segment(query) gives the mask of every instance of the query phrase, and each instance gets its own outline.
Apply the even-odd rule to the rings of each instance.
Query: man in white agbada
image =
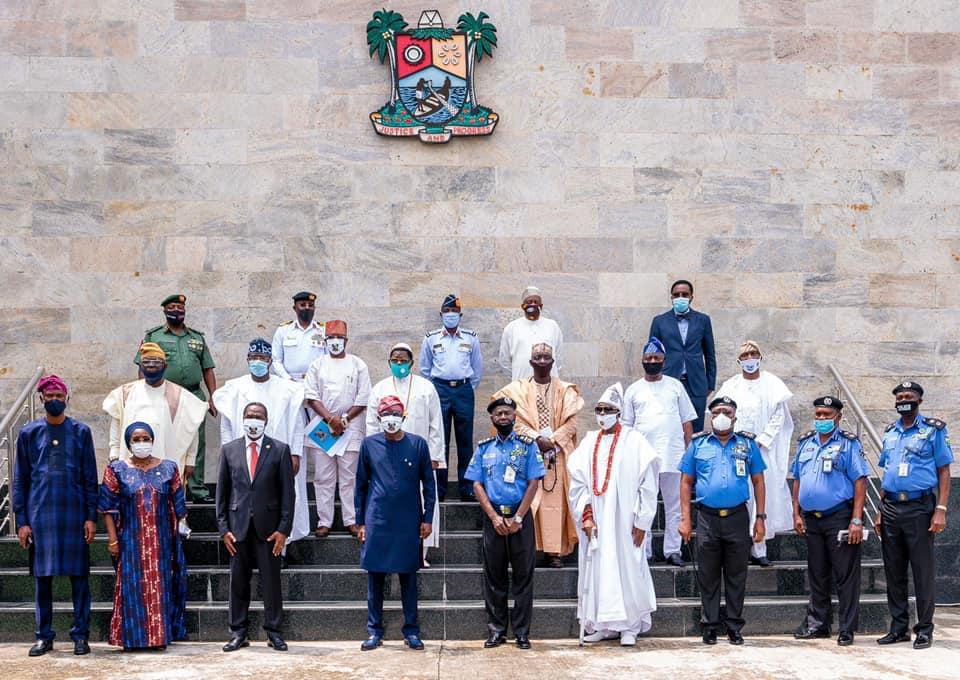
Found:
[[[587,634],[584,641],[592,642],[619,637],[622,645],[629,646],[636,644],[636,636],[651,629],[651,613],[656,610],[655,592],[643,545],[657,511],[657,482],[661,461],[644,436],[632,428],[625,427],[619,422],[623,403],[623,387],[618,383],[606,390],[598,402],[595,411],[600,430],[588,432],[568,461],[570,476],[569,501],[580,535],[578,594],[578,616]]]
[[[306,463],[302,456],[304,435],[303,420],[301,414],[305,388],[301,384],[271,373],[272,355],[272,345],[263,338],[256,338],[249,343],[247,356],[248,374],[228,381],[213,393],[213,402],[221,414],[220,431],[222,445],[244,436],[243,423],[243,411],[250,402],[258,402],[267,406],[268,416],[265,435],[289,445],[295,478],[296,500],[293,527],[286,544],[301,539],[309,533],[309,514],[305,481]]]
[[[307,437],[304,445],[313,455],[315,470],[314,484],[318,522],[315,534],[320,538],[328,536],[333,525],[335,491],[339,483],[343,524],[352,535],[359,536],[359,528],[355,522],[354,494],[360,446],[366,432],[364,414],[370,394],[371,386],[367,364],[355,355],[346,353],[347,337],[347,323],[341,320],[332,320],[324,325],[328,353],[312,362],[305,376],[306,396],[310,409],[325,421],[332,435],[343,438],[326,451]]]
[[[414,353],[407,343],[397,343],[390,349],[389,364],[391,375],[375,384],[371,389],[366,411],[366,429],[368,436],[380,430],[377,410],[380,400],[387,395],[397,396],[404,405],[405,409],[402,430],[419,436],[426,440],[434,470],[446,467],[445,454],[445,443],[440,399],[433,384],[428,380],[412,373]],[[439,513],[433,530],[423,545],[424,566],[429,566],[426,560],[428,548],[439,547]]]
[[[767,467],[763,474],[766,488],[766,526],[765,541],[751,544],[751,563],[768,568],[772,563],[767,557],[766,542],[778,532],[793,530],[792,497],[786,480],[794,425],[787,405],[793,394],[778,377],[760,367],[762,353],[756,341],[748,340],[741,345],[737,356],[742,373],[725,381],[715,396],[728,396],[737,403],[737,424],[739,429],[754,433],[764,461]],[[756,513],[751,484],[751,495],[748,503],[752,531]]]
[[[529,361],[533,345],[541,343],[549,344],[553,349],[554,361],[553,375],[558,378],[562,354],[563,335],[559,326],[554,320],[540,316],[543,305],[541,293],[538,288],[531,286],[523,290],[521,307],[524,311],[524,317],[513,320],[505,327],[501,338],[498,363],[504,371],[510,374],[512,381],[531,377],[534,372]]]

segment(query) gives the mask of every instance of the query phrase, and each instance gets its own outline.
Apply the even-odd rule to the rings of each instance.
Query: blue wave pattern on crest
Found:
[[[414,114],[417,108],[416,87],[401,87],[399,89],[401,101],[414,118],[419,121],[432,124],[443,124],[450,121],[458,115],[465,101],[467,92],[467,87],[451,87],[448,102],[454,109],[453,114],[445,107],[425,117],[419,117]],[[438,85],[434,83],[434,87],[438,89]]]

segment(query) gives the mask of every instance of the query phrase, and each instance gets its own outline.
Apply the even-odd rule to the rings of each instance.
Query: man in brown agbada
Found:
[[[561,557],[572,553],[578,541],[575,524],[567,502],[569,479],[566,461],[575,448],[577,442],[576,423],[577,415],[584,403],[577,386],[550,376],[554,361],[553,348],[544,342],[532,346],[530,363],[534,373],[532,377],[513,381],[493,395],[493,399],[505,396],[514,400],[517,405],[515,432],[535,439],[548,469],[532,505],[536,531],[536,548],[545,552],[550,567],[562,567]]]

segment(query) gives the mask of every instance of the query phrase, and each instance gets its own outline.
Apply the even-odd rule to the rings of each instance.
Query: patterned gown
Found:
[[[114,607],[109,634],[109,643],[129,649],[160,647],[186,638],[185,610],[187,595],[187,575],[183,548],[177,528],[178,520],[186,514],[185,496],[176,462],[164,459],[159,465],[148,470],[141,470],[122,461],[114,461],[106,468],[100,493],[99,510],[104,513],[114,513],[120,546],[114,600]]]

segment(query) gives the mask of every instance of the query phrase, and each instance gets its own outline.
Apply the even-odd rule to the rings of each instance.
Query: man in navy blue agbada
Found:
[[[366,437],[361,444],[355,491],[356,521],[359,527],[358,537],[361,542],[361,565],[368,573],[368,638],[360,646],[364,652],[380,647],[385,631],[383,616],[384,585],[387,574],[398,573],[404,619],[402,631],[405,643],[410,649],[423,650],[417,608],[417,573],[422,563],[421,542],[431,534],[436,494],[435,482],[428,446],[422,437],[402,431],[404,405],[398,397],[388,394],[378,403],[377,416],[383,431]]]
[[[731,645],[743,645],[741,630],[744,624],[742,613],[751,543],[749,514],[746,506],[752,483],[757,512],[752,541],[758,544],[765,536],[765,489],[763,473],[766,467],[753,433],[734,431],[737,403],[728,397],[718,397],[710,402],[712,433],[695,436],[681,461],[681,521],[679,531],[684,541],[689,543],[692,533],[691,503],[698,503],[696,559],[702,606],[703,643],[713,645],[717,640],[717,629],[725,623]],[[721,617],[720,604],[720,579],[724,582],[725,612]]]
[[[12,497],[12,505],[21,546],[29,549],[31,570],[36,580],[36,644],[30,649],[29,656],[41,656],[52,649],[55,633],[52,627],[53,607],[52,582],[54,576],[70,576],[73,606],[73,624],[69,634],[74,642],[74,654],[82,655],[90,652],[88,643],[91,603],[89,580],[89,544],[95,536],[98,487],[96,460],[92,435],[88,426],[65,415],[68,393],[66,384],[58,376],[50,375],[39,380],[38,388],[47,417],[30,422],[21,429],[18,438]]]
[[[950,490],[950,465],[954,459],[945,422],[924,416],[919,412],[924,390],[915,381],[904,381],[893,388],[896,412],[901,416],[885,430],[879,464],[884,470],[882,485],[883,497],[881,512],[875,517],[875,527],[880,535],[887,587],[887,600],[891,617],[890,632],[876,642],[883,645],[909,641],[908,565],[912,570],[917,614],[914,649],[923,649],[932,646],[935,587],[934,537],[944,530]]]

